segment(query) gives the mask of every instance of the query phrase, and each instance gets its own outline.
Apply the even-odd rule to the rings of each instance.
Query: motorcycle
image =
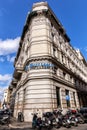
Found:
[[[70,121],[71,125],[76,126],[78,126],[78,119],[75,115],[75,114],[72,113],[72,110],[68,110],[66,114],[68,117]]]
[[[57,127],[57,128],[61,128],[59,127],[63,126],[67,128],[70,128],[71,127],[70,122],[70,121],[67,115],[63,115],[62,112],[62,110],[57,110],[53,113],[56,115]]]
[[[73,112],[73,109],[72,111],[72,115],[73,113],[78,120],[79,125],[80,124],[84,124],[84,122],[85,124],[84,119],[82,115],[77,108],[76,112]]]
[[[51,128],[51,120],[49,118],[49,113],[47,112],[45,113],[43,113],[42,120],[42,126],[48,130],[52,129]]]
[[[10,113],[9,113],[5,110],[1,109],[3,110],[0,110],[0,124],[3,125],[11,123],[10,122]]]
[[[32,124],[32,128],[36,129],[37,128],[39,130],[43,129],[42,128],[42,121],[41,117],[38,117],[38,113],[33,113],[35,114],[31,114],[33,115]]]

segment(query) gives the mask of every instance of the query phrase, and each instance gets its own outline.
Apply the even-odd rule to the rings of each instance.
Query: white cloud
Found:
[[[0,100],[3,99],[3,93],[6,88],[8,88],[9,85],[11,81],[12,77],[12,75],[11,74],[7,74],[3,75],[0,74]]]
[[[10,59],[10,55],[7,55],[7,61],[11,60]]]
[[[81,48],[75,47],[73,48],[76,50],[81,50]]]
[[[9,54],[7,57],[7,61],[12,62],[14,62],[15,56],[12,56],[12,58]]]
[[[3,82],[8,81],[10,81],[12,79],[12,75],[11,74],[7,74],[3,75],[0,74],[0,81],[5,81]]]
[[[14,39],[7,39],[3,41],[4,40],[0,39],[0,55],[6,55],[11,54],[17,52],[19,44],[20,37],[18,37]]]
[[[0,88],[0,93],[4,93],[2,92],[7,88],[9,87],[6,86],[2,87],[1,85]]]
[[[4,62],[6,60],[2,57],[0,57],[0,62]]]
[[[7,87],[9,86],[3,86],[5,87],[0,86],[0,100],[3,101],[4,93],[5,89],[9,88]]]
[[[14,56],[10,58],[10,62],[14,62],[15,58],[15,56]]]
[[[14,56],[6,55],[8,56],[0,57],[0,62],[3,62],[7,59],[8,62],[14,62],[16,56]]]

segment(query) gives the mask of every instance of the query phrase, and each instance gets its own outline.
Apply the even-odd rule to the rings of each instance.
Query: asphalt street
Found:
[[[78,127],[71,126],[73,127],[70,128],[68,128],[62,127],[58,129],[54,128],[50,129],[52,130],[68,130],[66,129],[71,130],[87,130],[87,123],[85,124],[79,124]],[[23,127],[19,128],[15,127],[17,128],[13,128],[6,126],[4,126],[0,125],[0,130],[34,130],[34,129],[27,127],[28,128],[21,128]],[[42,130],[47,130],[43,128],[42,128]],[[35,130],[38,130],[36,128]]]
[[[77,127],[72,126],[71,128],[66,128],[62,127],[58,129],[54,128],[50,129],[53,130],[87,130],[87,123],[85,124],[79,124],[79,126]],[[29,128],[13,128],[6,126],[0,126],[0,130],[34,130],[34,129],[27,127]],[[45,130],[47,129],[43,129],[41,130]],[[36,130],[36,129],[35,128],[35,130]]]

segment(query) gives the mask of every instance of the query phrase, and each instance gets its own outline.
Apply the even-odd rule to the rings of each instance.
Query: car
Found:
[[[81,110],[79,111],[82,115],[84,119],[85,122],[87,122],[87,107],[83,107],[79,109]]]

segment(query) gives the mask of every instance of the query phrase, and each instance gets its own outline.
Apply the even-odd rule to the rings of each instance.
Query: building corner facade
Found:
[[[80,52],[75,50],[70,44],[70,40],[63,27],[59,20],[57,19],[55,15],[46,2],[40,2],[34,4],[32,10],[28,15],[19,44],[19,48],[14,62],[15,70],[13,75],[14,79],[13,82],[13,86],[15,89],[16,94],[15,99],[14,115],[17,119],[18,113],[18,112],[22,112],[24,116],[24,120],[27,121],[31,122],[32,120],[32,113],[38,112],[41,116],[43,114],[42,113],[47,111],[51,111],[55,109],[62,108],[64,112],[69,108],[74,109],[80,108],[82,106],[87,104],[86,102],[87,98],[87,64],[84,58]],[[85,98],[84,100],[84,96],[85,94]]]

